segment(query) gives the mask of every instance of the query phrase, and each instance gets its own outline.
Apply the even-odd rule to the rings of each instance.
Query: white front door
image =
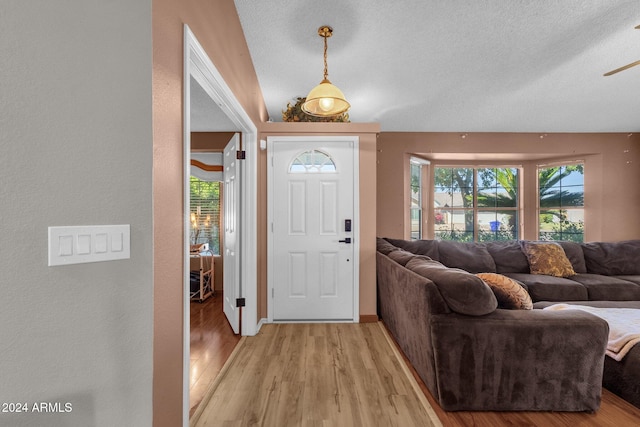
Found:
[[[269,149],[272,160],[269,170],[269,204],[272,224],[269,259],[271,301],[270,318],[275,321],[331,320],[357,321],[357,261],[357,207],[358,137],[269,137]]]
[[[240,280],[239,273],[238,240],[239,206],[239,197],[238,162],[236,158],[236,152],[239,147],[239,135],[235,134],[224,150],[224,177],[223,200],[224,217],[223,284],[223,310],[234,332],[239,334],[239,310],[236,306],[236,300],[239,296]]]

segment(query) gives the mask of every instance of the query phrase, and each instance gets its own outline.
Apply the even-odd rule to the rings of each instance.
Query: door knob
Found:
[[[351,238],[346,238],[343,240],[339,240],[340,243],[345,243],[350,244],[351,242]]]

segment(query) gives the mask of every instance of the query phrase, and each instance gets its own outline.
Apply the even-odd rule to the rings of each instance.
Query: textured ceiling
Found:
[[[317,35],[317,27],[331,24],[335,33],[328,40],[329,79],[344,92],[351,105],[350,116],[352,122],[379,122],[383,131],[502,132],[640,132],[640,65],[607,78],[602,73],[640,59],[640,31],[633,28],[640,23],[640,0],[448,0],[410,0],[399,2],[384,0],[297,0],[235,0],[236,5],[269,114],[274,121],[281,121],[281,112],[293,98],[304,95],[322,79],[322,38]]]
[[[190,130],[194,132],[204,132],[215,131],[220,132],[237,131],[237,127],[216,103],[192,76],[190,79]]]

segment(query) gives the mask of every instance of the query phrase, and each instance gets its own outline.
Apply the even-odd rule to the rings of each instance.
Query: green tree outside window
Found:
[[[221,201],[220,197],[221,183],[216,181],[211,182],[201,180],[191,175],[190,180],[190,240],[191,244],[197,244],[208,243],[210,249],[215,254],[220,254],[220,213]]]

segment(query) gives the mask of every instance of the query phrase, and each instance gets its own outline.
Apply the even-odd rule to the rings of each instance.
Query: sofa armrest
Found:
[[[385,255],[377,252],[377,274],[378,308],[380,317],[398,345],[414,367],[432,394],[437,395],[435,372],[431,338],[428,320],[433,313],[451,313],[444,300],[433,282],[405,268]]]
[[[609,328],[607,322],[588,313],[578,311],[552,312],[540,310],[499,310],[489,315],[478,317],[455,314],[431,316],[431,330],[440,403],[445,410],[517,410],[596,411],[600,404],[603,366]]]

